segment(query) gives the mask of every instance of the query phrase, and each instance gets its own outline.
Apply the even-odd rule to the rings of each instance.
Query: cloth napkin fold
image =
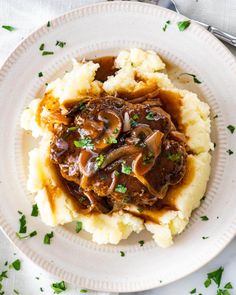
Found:
[[[49,20],[82,5],[98,2],[103,2],[101,0],[25,0],[0,0],[0,27],[3,25],[11,25],[17,29],[12,32],[0,28],[0,66],[10,52],[15,48],[18,43],[32,31]],[[14,246],[10,244],[6,237],[0,231],[0,272],[5,269],[4,265],[5,261],[12,262],[18,258],[22,260],[22,270],[17,272],[12,270],[9,271],[9,278],[4,281],[4,285],[5,295],[14,294],[14,289],[18,290],[23,295],[41,294],[40,287],[44,290],[44,294],[52,294],[52,290],[50,286],[52,282],[57,282],[58,279],[48,274],[29,261],[29,260],[17,251]],[[224,30],[232,34],[236,35],[236,0],[176,0],[179,10],[188,17],[208,23]],[[79,295],[81,287],[68,286],[68,290],[65,294],[72,295]],[[152,290],[149,294],[171,294],[172,290],[168,293],[168,286],[157,290]],[[89,294],[109,294],[107,293],[90,291]],[[236,49],[230,48],[230,49],[236,56]]]

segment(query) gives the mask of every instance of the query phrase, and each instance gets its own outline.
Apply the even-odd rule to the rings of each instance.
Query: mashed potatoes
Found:
[[[172,95],[178,98],[181,105],[179,123],[185,132],[188,147],[192,152],[187,159],[187,172],[182,182],[170,188],[165,199],[167,205],[174,207],[178,210],[166,210],[158,212],[142,212],[148,215],[152,215],[152,221],[145,222],[140,218],[130,214],[134,208],[128,207],[125,212],[121,211],[108,215],[103,214],[85,215],[79,213],[75,200],[67,195],[61,186],[57,176],[53,171],[49,158],[49,149],[51,133],[37,124],[36,117],[37,108],[40,100],[36,99],[30,103],[29,107],[22,113],[21,126],[26,130],[31,130],[34,137],[42,137],[39,147],[33,150],[29,154],[30,161],[29,166],[28,190],[35,194],[35,200],[38,205],[43,222],[51,226],[67,223],[76,220],[83,221],[83,229],[90,233],[94,242],[101,244],[111,243],[116,245],[120,240],[125,239],[133,232],[139,233],[145,228],[152,233],[157,244],[162,247],[169,247],[173,242],[173,236],[182,232],[188,223],[192,211],[200,205],[200,201],[205,192],[210,173],[210,166],[211,156],[209,152],[213,147],[210,137],[210,130],[209,107],[206,103],[200,101],[197,95],[186,90],[180,90],[175,88],[166,74],[160,72],[166,66],[154,51],[144,51],[140,49],[122,50],[114,62],[118,69],[115,75],[111,76],[103,83],[94,79],[99,65],[92,62],[79,63],[74,60],[72,71],[67,73],[63,78],[59,78],[48,85],[47,92],[51,92],[59,101],[62,106],[69,102],[80,101],[83,96],[99,96],[104,90],[107,94],[114,95],[118,92],[134,93],[147,88],[159,87],[161,91],[160,95]]]

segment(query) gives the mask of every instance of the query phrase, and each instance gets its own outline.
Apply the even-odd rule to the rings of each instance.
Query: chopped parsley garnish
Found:
[[[29,238],[31,238],[37,235],[37,231],[34,231],[29,234],[25,236],[22,236],[18,233],[16,233],[16,236],[21,240]]]
[[[123,185],[122,184],[118,184],[115,189],[115,192],[124,193],[128,192],[127,191],[127,188]]]
[[[226,289],[233,289],[233,287],[231,283],[229,282],[223,287]]]
[[[96,164],[99,169],[102,165],[105,159],[105,156],[103,154],[99,154],[98,158],[97,156],[96,159]]]
[[[14,261],[14,263],[13,261],[11,265],[9,265],[9,268],[13,268],[17,271],[19,271],[21,268],[21,261],[18,259]]]
[[[200,217],[202,221],[208,221],[210,219],[206,216],[202,216]]]
[[[78,130],[78,126],[71,126],[73,127],[69,127],[68,130],[70,131],[74,131]]]
[[[74,142],[74,145],[78,148],[85,148],[92,149],[94,148],[94,144],[93,144],[91,139],[88,137],[86,137],[79,140],[75,140]]]
[[[40,71],[38,74],[38,77],[42,77],[43,75],[42,71],[41,73]]]
[[[87,293],[89,291],[85,289],[81,289],[80,292],[81,293]]]
[[[31,216],[36,217],[38,216],[39,212],[37,204],[33,204],[32,207]]]
[[[20,294],[18,290],[14,289],[13,292],[18,295]]]
[[[55,294],[59,294],[64,291],[66,290],[65,282],[63,281],[59,282],[57,282],[52,284],[51,287],[54,291]]]
[[[229,131],[233,134],[235,130],[235,126],[232,125],[228,125],[227,127]]]
[[[185,75],[191,76],[193,79],[194,83],[199,84],[203,83],[196,77],[196,75],[188,73],[183,73],[181,74],[180,75],[180,76]]]
[[[43,288],[41,287],[40,286],[40,291],[43,292],[44,292]]]
[[[132,127],[136,127],[138,124],[138,122],[131,118],[130,121],[131,128]]]
[[[75,228],[77,234],[78,233],[82,230],[82,228],[83,224],[81,223],[83,222],[79,221],[76,223],[76,230]]]
[[[218,289],[217,292],[217,294],[215,295],[230,295],[229,291],[227,290]]]
[[[139,208],[138,206],[137,211],[141,213],[144,211],[144,208],[140,207]]]
[[[234,152],[230,149],[229,148],[226,152],[230,155],[232,155]]]
[[[109,144],[117,144],[118,143],[117,139],[111,136],[110,137],[106,139],[106,143]]]
[[[122,164],[121,172],[128,175],[131,174],[132,170],[132,168],[133,167]]]
[[[51,55],[55,54],[54,53],[53,51],[43,51],[42,54],[42,56]]]
[[[141,248],[144,244],[145,243],[144,240],[141,240],[137,242],[141,245],[140,246]]]
[[[135,120],[139,119],[139,115],[138,114],[134,114],[132,117],[133,120]]]
[[[45,46],[45,45],[46,44],[42,43],[39,48],[40,51],[43,51]]]
[[[7,260],[4,264],[4,266],[7,266],[8,265],[8,261]]]
[[[146,119],[150,121],[155,120],[155,116],[153,112],[149,112],[145,117]]]
[[[207,236],[203,236],[202,239],[204,240],[210,238]]]
[[[47,22],[47,27],[50,27],[51,25],[50,21]]]
[[[52,232],[45,234],[44,238],[44,242],[43,240],[44,244],[48,244],[48,246],[51,242],[51,240],[54,236],[53,230]]]
[[[119,131],[118,127],[117,129],[116,127],[113,132],[113,134],[117,134]]]
[[[79,202],[82,203],[87,199],[85,196],[81,196],[79,199]]]
[[[192,289],[189,293],[191,294],[195,294],[196,292],[196,288]]]
[[[79,110],[81,111],[85,109],[86,109],[86,103],[82,102],[79,104]]]
[[[216,284],[218,287],[218,289],[221,283],[222,274],[224,270],[224,269],[225,268],[221,267],[220,268],[214,271],[207,274],[207,278],[210,280],[213,280]]]
[[[178,153],[170,154],[170,152],[167,156],[167,159],[173,161],[173,162],[177,162],[180,161],[181,157],[182,156]]]
[[[211,279],[208,278],[204,283],[205,288],[208,288],[211,284]]]
[[[19,234],[20,233],[26,233],[27,231],[26,220],[26,216],[24,215],[23,214],[19,220],[20,224]]]
[[[149,151],[148,154],[144,154],[143,157],[143,162],[145,165],[148,164],[152,163],[154,159],[154,154],[153,153]]]
[[[190,20],[184,20],[186,21],[182,21],[177,23],[179,30],[180,32],[181,30],[181,32],[185,30],[190,26],[191,22]]]
[[[119,176],[120,174],[120,172],[116,170],[114,172],[115,176]]]
[[[123,257],[125,256],[125,252],[124,251],[120,251],[120,256]]]
[[[171,23],[169,19],[168,21],[166,21],[162,29],[164,32],[165,32],[169,24]]]
[[[66,42],[60,41],[56,41],[56,44],[55,45],[60,47],[63,48],[66,44]]]
[[[2,28],[11,32],[15,30],[15,27],[8,25],[2,25]]]

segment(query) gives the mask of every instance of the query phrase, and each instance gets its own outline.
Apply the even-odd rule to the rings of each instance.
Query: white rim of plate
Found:
[[[194,272],[209,262],[221,252],[235,236],[236,228],[236,218],[228,228],[228,229],[218,242],[215,244],[215,248],[210,251],[207,257],[202,257],[202,261],[189,272],[182,273],[174,279],[167,280],[160,284],[159,281],[148,280],[141,283],[139,287],[132,285],[124,285],[113,283],[109,284],[106,281],[100,282],[90,279],[82,278],[75,274],[64,271],[55,265],[50,263],[23,243],[16,237],[14,229],[11,227],[3,217],[0,211],[0,227],[6,236],[26,257],[39,266],[45,271],[56,276],[61,279],[73,284],[77,284],[89,289],[92,289],[101,291],[124,292],[129,292],[140,291],[166,285]],[[105,2],[88,5],[83,6],[73,10],[51,20],[51,30],[63,24],[71,21],[77,18],[85,17],[98,12],[106,12],[124,9],[136,12],[140,12],[152,14],[159,11],[167,17],[171,15],[175,15],[177,19],[181,20],[186,19],[186,17],[164,8],[154,5],[145,3],[124,1],[117,1],[113,2]],[[9,54],[5,61],[1,66],[0,71],[0,86],[11,67],[19,56],[34,42],[42,36],[48,33],[48,29],[44,25],[34,31],[27,37],[17,45],[15,49]],[[191,26],[194,30],[195,34],[199,35],[214,48],[231,70],[236,73],[236,60],[229,50],[216,38],[210,33],[196,23],[192,23]]]

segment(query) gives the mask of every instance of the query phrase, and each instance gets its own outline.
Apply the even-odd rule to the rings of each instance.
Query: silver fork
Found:
[[[202,22],[196,21],[198,20],[192,20],[195,22],[201,25],[219,39],[235,47],[236,47],[236,37],[221,30],[217,28]],[[177,6],[174,0],[152,0],[148,1],[144,0],[138,0],[138,2],[145,2],[161,6],[181,14],[181,13],[177,7]]]

